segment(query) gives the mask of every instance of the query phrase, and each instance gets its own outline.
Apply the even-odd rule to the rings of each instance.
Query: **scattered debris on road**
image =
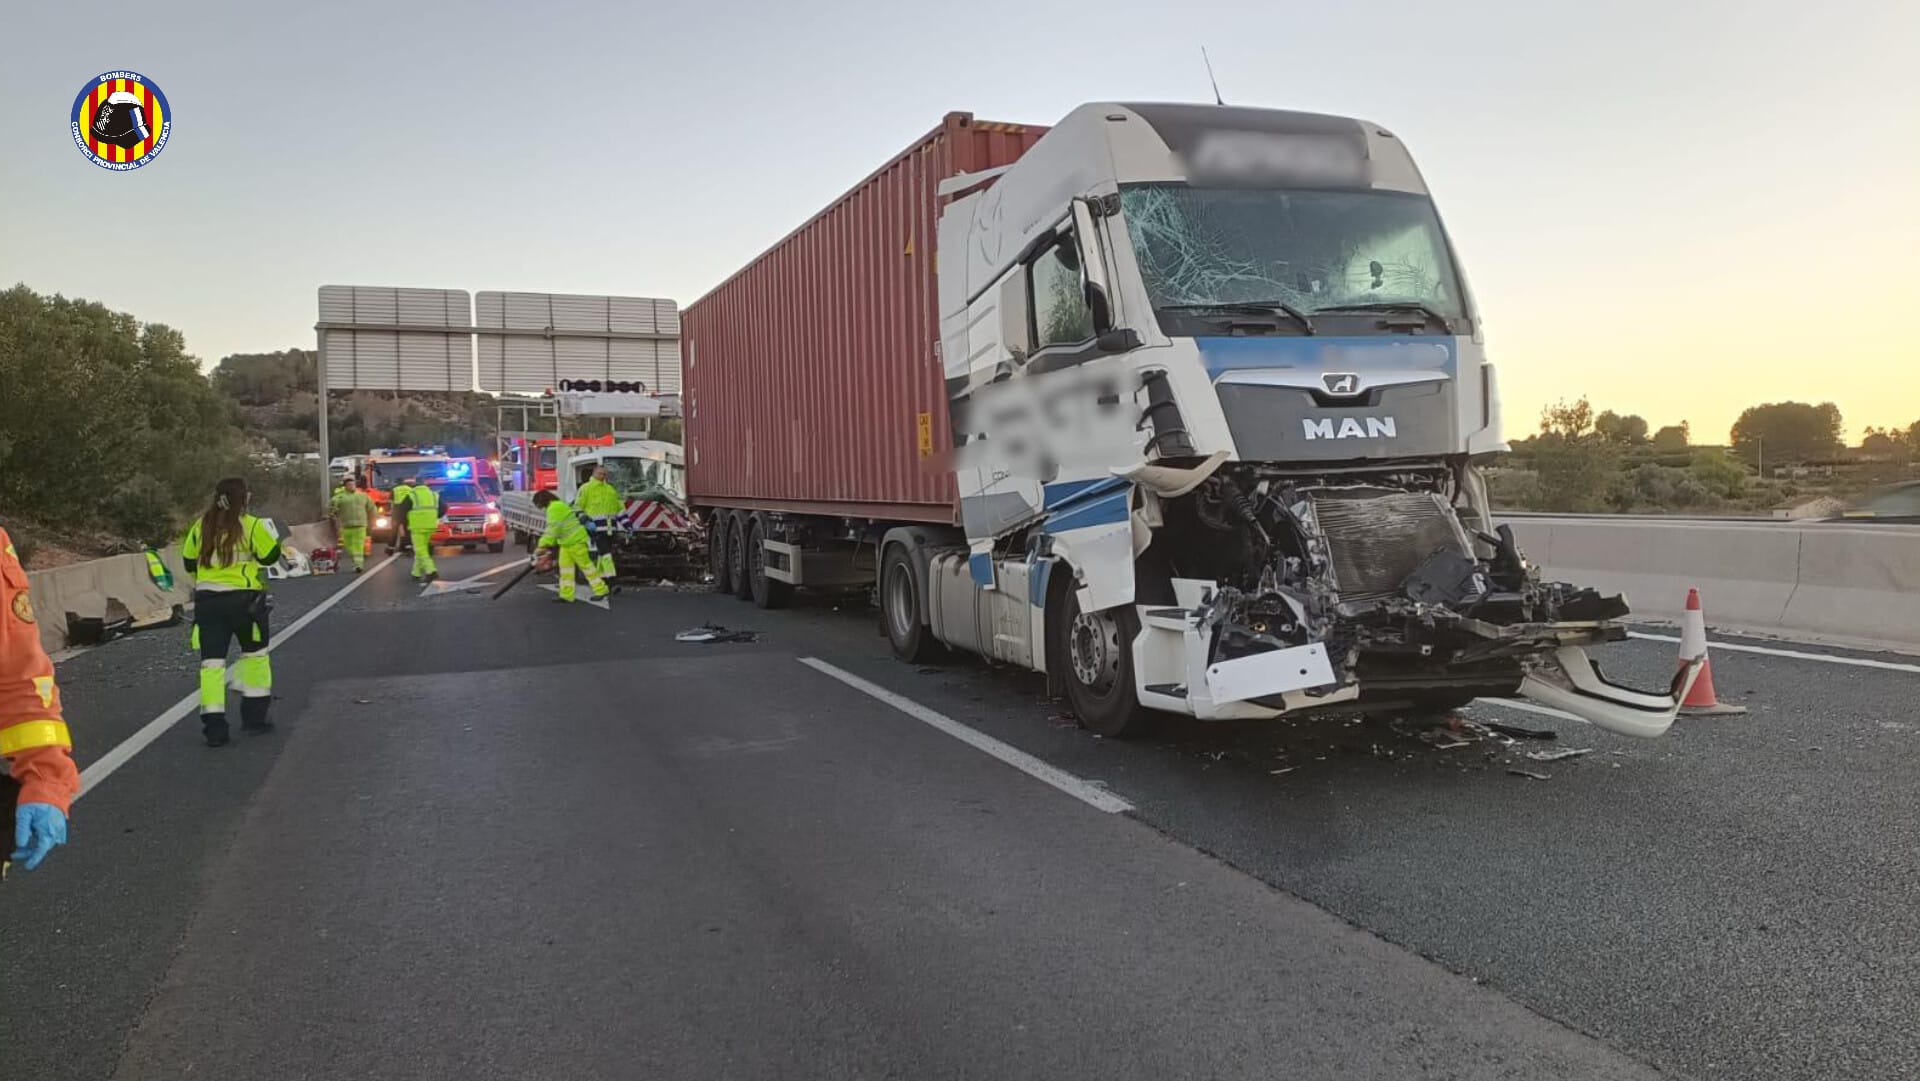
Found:
[[[702,643],[755,642],[759,640],[758,632],[747,630],[734,630],[715,624],[706,624],[701,627],[682,631],[675,635],[675,641],[685,643]]]
[[[1544,781],[1552,779],[1549,775],[1529,770],[1516,768],[1511,768],[1506,771],[1512,775],[1539,781]]]
[[[1557,740],[1557,734],[1554,730],[1534,729],[1498,722],[1485,722],[1485,727],[1493,731],[1516,739],[1549,740]]]
[[[1592,753],[1593,748],[1565,748],[1556,750],[1527,752],[1525,757],[1533,761],[1544,762],[1551,762],[1583,756]]]

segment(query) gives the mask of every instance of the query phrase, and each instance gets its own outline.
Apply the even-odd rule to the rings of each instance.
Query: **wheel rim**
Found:
[[[913,625],[917,620],[917,615],[911,570],[902,562],[896,562],[888,571],[884,593],[884,601],[890,632],[896,642],[905,642],[911,635]]]
[[[730,576],[736,586],[744,580],[745,566],[744,544],[740,532],[737,528],[731,532],[728,556]]]
[[[1069,659],[1076,680],[1085,687],[1102,696],[1114,686],[1118,675],[1120,656],[1120,637],[1117,623],[1104,613],[1080,613],[1075,615],[1068,632]]]

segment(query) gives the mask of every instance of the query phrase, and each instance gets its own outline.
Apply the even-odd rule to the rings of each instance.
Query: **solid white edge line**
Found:
[[[1767,647],[1745,645],[1717,640],[1709,640],[1709,651],[1723,650],[1834,664],[1920,674],[1920,665],[1814,653]],[[1678,644],[1682,640],[1675,636],[1658,635],[1629,631],[1629,638]]]
[[[166,710],[82,771],[79,797],[85,796],[117,770],[158,739],[175,724],[194,710],[198,699],[197,689]],[[270,653],[398,558],[393,554],[328,597],[275,636],[265,652]]]
[[[977,749],[1103,812],[1124,813],[1134,809],[1132,804],[1109,791],[1048,764],[1041,760],[929,708],[814,657],[800,657],[801,663]]]

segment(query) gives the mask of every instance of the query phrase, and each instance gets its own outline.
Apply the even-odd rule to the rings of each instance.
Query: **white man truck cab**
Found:
[[[1121,735],[1155,709],[1207,718],[1271,718],[1331,710],[1452,708],[1478,696],[1520,694],[1624,734],[1663,734],[1698,667],[1688,665],[1662,693],[1640,693],[1605,681],[1583,647],[1625,637],[1623,599],[1542,578],[1493,519],[1477,461],[1503,449],[1496,372],[1485,359],[1479,312],[1420,173],[1400,140],[1379,125],[1340,117],[1213,106],[1094,104],[1077,109],[1008,168],[947,180],[937,253],[942,356],[951,404],[963,536],[932,526],[899,526],[882,540],[879,581],[883,620],[897,653],[915,659],[939,643],[1049,673],[1091,729]]]

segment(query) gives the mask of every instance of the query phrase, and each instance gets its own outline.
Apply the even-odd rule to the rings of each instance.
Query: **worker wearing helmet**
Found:
[[[414,478],[411,484],[408,509],[405,526],[412,539],[414,554],[412,577],[423,582],[430,582],[437,577],[437,567],[432,557],[432,539],[446,510],[436,489]]]
[[[607,597],[610,591],[599,571],[588,547],[588,531],[582,515],[551,491],[543,489],[533,496],[534,505],[545,510],[546,529],[536,543],[541,552],[539,566],[543,569],[553,565],[554,559],[549,550],[556,551],[559,573],[558,600],[563,602],[575,601],[574,568],[579,567],[587,579],[595,599]]]
[[[256,734],[273,728],[267,717],[272,695],[272,675],[269,655],[268,600],[265,590],[266,568],[280,561],[280,540],[272,523],[246,512],[251,496],[243,479],[234,477],[219,481],[210,508],[190,526],[180,546],[185,568],[195,576],[193,641],[200,653],[199,698],[203,735],[209,748],[228,744],[226,658],[230,644],[237,639],[241,653],[235,671],[242,698],[242,729]]]
[[[611,532],[616,517],[625,512],[626,504],[619,492],[608,481],[608,469],[603,463],[594,467],[590,480],[580,488],[577,498],[578,510],[590,519],[593,538],[598,546],[597,568],[603,577],[610,580],[615,577],[615,567],[611,549]]]
[[[358,488],[355,478],[350,475],[344,479],[342,487],[335,492],[330,503],[329,512],[335,523],[340,546],[349,551],[356,573],[363,573],[367,547],[367,530],[370,515],[375,508],[371,498]]]
[[[12,845],[0,849],[29,870],[37,869],[53,848],[67,841],[67,814],[81,787],[51,662],[42,646],[29,593],[29,581],[7,532],[0,528],[0,752],[10,767],[0,779],[0,807],[11,811]],[[9,864],[8,858],[0,857],[0,875]]]

